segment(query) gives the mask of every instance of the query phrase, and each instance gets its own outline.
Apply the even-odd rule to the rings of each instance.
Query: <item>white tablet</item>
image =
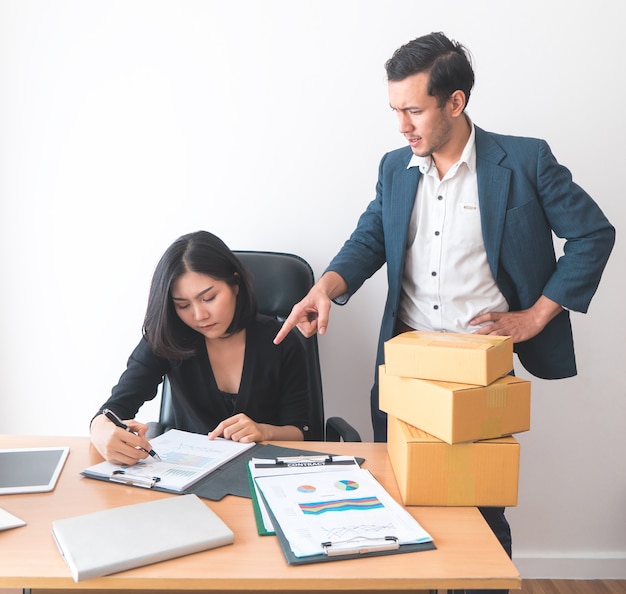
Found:
[[[69,452],[69,447],[47,447],[39,448],[0,449],[0,494],[44,492],[53,490],[55,486]]]

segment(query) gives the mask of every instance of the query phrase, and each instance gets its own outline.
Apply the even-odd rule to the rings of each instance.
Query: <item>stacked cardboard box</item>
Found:
[[[505,337],[428,332],[409,332],[396,337],[385,343],[385,364],[380,367],[380,409],[388,413],[388,451],[405,505],[510,506],[517,504],[519,465],[519,444],[511,434],[528,430],[530,426],[530,382],[508,375],[513,367],[512,339]]]

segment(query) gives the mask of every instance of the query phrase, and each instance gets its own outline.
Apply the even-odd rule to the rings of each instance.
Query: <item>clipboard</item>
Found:
[[[126,485],[180,494],[195,493],[196,485],[217,471],[221,467],[245,453],[257,444],[251,443],[243,443],[221,438],[209,440],[206,435],[173,429],[153,439],[150,443],[159,453],[159,457],[148,457],[132,465],[121,465],[112,463],[106,460],[90,466],[82,471],[83,476]]]
[[[90,478],[110,482],[116,482],[132,486],[151,489],[158,491],[181,494],[194,494],[202,498],[214,501],[219,501],[229,494],[250,499],[251,495],[247,469],[248,462],[252,457],[275,458],[294,456],[321,455],[329,455],[323,452],[313,452],[303,449],[289,448],[272,444],[256,444],[214,470],[209,474],[183,491],[173,491],[163,487],[157,477],[139,480],[131,471],[117,474],[113,477],[109,475],[105,476],[89,474],[86,468],[81,474]]]
[[[287,563],[291,565],[299,565],[320,563],[338,560],[343,560],[386,555],[435,550],[436,547],[432,539],[424,542],[420,542],[401,544],[396,536],[391,534],[376,538],[370,538],[364,537],[340,539],[333,542],[324,542],[320,543],[322,551],[320,554],[301,556],[297,556],[292,550],[289,540],[264,496],[261,491],[261,496],[272,520],[276,536]]]
[[[291,550],[288,542],[279,524],[275,522],[274,524],[278,540],[286,561],[290,565],[299,565],[320,563],[338,560],[357,559],[365,556],[369,557],[416,552],[436,549],[435,542],[407,544],[399,545],[394,537],[389,536],[382,540],[357,543],[346,541],[345,546],[335,546],[335,550],[330,546],[326,546],[324,554],[304,557],[296,557]],[[388,539],[393,540],[390,546]]]

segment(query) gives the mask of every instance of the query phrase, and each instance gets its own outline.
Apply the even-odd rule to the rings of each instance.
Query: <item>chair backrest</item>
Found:
[[[289,315],[293,306],[305,296],[314,283],[314,274],[309,264],[302,258],[296,255],[287,253],[259,251],[234,251],[236,255],[248,269],[253,277],[259,312],[282,321]],[[310,424],[306,439],[316,441],[325,441],[323,396],[318,344],[316,335],[306,339],[298,330],[294,331],[304,346],[307,361],[310,401]],[[170,400],[169,386],[164,381],[159,422],[166,428],[173,427],[173,421]]]

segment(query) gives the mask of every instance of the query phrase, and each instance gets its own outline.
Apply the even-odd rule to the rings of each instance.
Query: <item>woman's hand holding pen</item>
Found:
[[[151,449],[151,445],[144,437],[148,427],[144,424],[131,420],[124,422],[129,431],[117,426],[107,418],[103,413],[94,418],[91,427],[92,442],[100,454],[109,462],[116,464],[134,465],[140,460],[145,459]]]

